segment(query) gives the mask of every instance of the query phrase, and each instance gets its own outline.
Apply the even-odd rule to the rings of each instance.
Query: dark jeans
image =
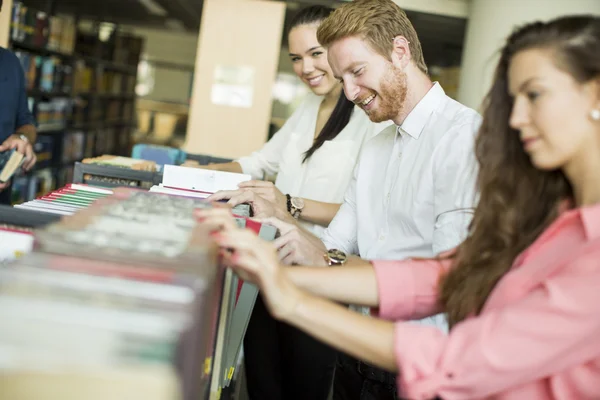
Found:
[[[11,199],[12,185],[9,184],[6,188],[1,191],[0,192],[0,204],[5,205],[10,205],[11,203]]]
[[[338,353],[333,389],[333,400],[409,400],[399,397],[397,392],[396,381],[396,375],[382,370],[358,360],[343,353]],[[433,400],[441,400],[438,396]]]
[[[246,333],[244,340],[244,352],[247,387],[250,400],[326,400],[331,387],[337,352],[302,332],[284,323],[277,321],[270,316],[262,299],[259,295],[256,301]]]
[[[338,353],[333,389],[333,400],[399,400],[397,393],[395,379],[395,375],[366,364],[358,360],[343,353]]]

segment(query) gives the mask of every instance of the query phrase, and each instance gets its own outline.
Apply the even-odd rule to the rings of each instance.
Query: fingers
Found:
[[[241,182],[238,186],[238,187],[243,188],[254,188],[252,187],[261,188],[271,188],[275,186],[272,182],[257,180],[251,180],[249,181]]]
[[[274,226],[276,228],[280,231],[281,235],[283,235],[297,227],[296,225],[285,222],[275,217],[269,217],[267,218],[261,218],[258,220],[262,223]]]
[[[209,202],[210,201],[229,200],[230,198],[234,196],[242,193],[242,191],[240,190],[223,190],[215,193],[211,195],[206,198]]]
[[[286,265],[302,264],[297,259],[296,253],[292,251],[286,257],[281,259],[281,262]]]
[[[32,144],[27,144],[25,152],[26,161],[23,165],[23,170],[28,171],[35,165],[37,158],[35,154],[31,145]]]
[[[255,258],[239,252],[234,253],[226,252],[222,252],[222,263],[233,270],[243,281],[254,283],[258,283],[257,275],[257,271],[260,271],[260,266]]]
[[[232,249],[237,252],[243,252],[245,251],[254,254],[257,249],[263,248],[263,240],[251,231],[246,229],[235,229],[220,233],[214,236],[215,239],[220,247]]]
[[[211,209],[199,209],[195,211],[196,217],[212,231],[226,231],[233,230],[238,228],[236,221],[232,214],[230,209],[224,208],[215,208]]]
[[[281,234],[281,236],[277,237],[272,243],[274,247],[278,249],[284,246],[290,242],[290,234],[289,236],[286,232],[285,234]]]
[[[32,146],[29,143],[23,140],[14,140],[11,144],[11,148],[15,148],[18,152],[26,156],[27,156],[27,148]]]
[[[293,246],[287,244],[280,247],[278,248],[277,252],[280,260],[282,260],[282,261],[291,256],[294,252]]]
[[[0,192],[7,188],[9,183],[9,182],[4,183],[0,182]]]
[[[17,147],[17,142],[22,141],[20,140],[13,140],[15,139],[11,136],[0,145],[0,151],[5,151],[13,149],[16,147]]]
[[[233,196],[229,199],[227,203],[231,206],[234,207],[240,204],[248,203],[252,204],[254,212],[258,212],[257,211],[254,205],[256,199],[254,193],[250,191],[243,191]]]

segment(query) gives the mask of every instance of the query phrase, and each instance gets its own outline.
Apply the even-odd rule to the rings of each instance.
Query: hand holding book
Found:
[[[6,139],[0,146],[0,153],[4,153],[8,151],[14,150],[24,156],[22,166],[25,171],[29,171],[36,163],[36,157],[32,145],[27,138],[26,139],[23,135],[13,134]]]
[[[0,184],[2,184],[0,189],[4,189],[7,185],[7,183],[16,171],[23,163],[24,159],[24,155],[15,149],[10,149],[0,153]]]

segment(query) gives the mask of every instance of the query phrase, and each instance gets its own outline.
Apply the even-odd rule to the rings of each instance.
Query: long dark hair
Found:
[[[321,130],[311,146],[304,154],[303,162],[306,162],[326,141],[334,139],[347,125],[354,109],[354,103],[348,100],[342,91],[334,109],[328,120]],[[334,10],[329,7],[318,5],[304,8],[297,13],[291,21],[289,31],[298,26],[319,23],[326,19]]]
[[[584,83],[600,77],[600,18],[591,16],[571,16],[557,19],[546,23],[538,22],[524,26],[513,33],[502,50],[493,85],[484,102],[483,122],[476,141],[475,152],[480,168],[477,181],[480,197],[467,239],[459,248],[454,258],[454,267],[442,280],[440,286],[440,303],[445,306],[451,326],[471,315],[476,315],[480,313],[490,293],[501,278],[509,271],[517,256],[529,246],[558,216],[560,204],[573,196],[572,187],[561,170],[548,171],[535,168],[520,143],[519,134],[509,126],[509,119],[514,101],[508,90],[508,68],[513,57],[519,52],[530,49],[549,50],[557,67],[569,73],[577,82]]]

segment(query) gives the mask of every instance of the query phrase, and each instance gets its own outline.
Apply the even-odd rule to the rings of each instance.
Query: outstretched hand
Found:
[[[292,222],[293,218],[289,213],[287,209],[287,198],[270,182],[251,180],[252,181],[243,182],[239,184],[240,189],[218,191],[207,198],[208,201],[213,201],[228,200],[229,205],[234,206],[246,203],[251,205],[253,211],[254,217],[261,218],[276,217],[285,221]]]
[[[281,192],[273,183],[268,181],[254,180],[243,182],[238,185],[241,190],[246,191],[251,191],[272,203],[278,208],[287,212],[287,199],[286,195]]]
[[[282,318],[293,310],[299,300],[300,292],[288,279],[279,263],[276,249],[272,244],[261,239],[253,232],[247,229],[239,229],[229,209],[223,208],[197,210],[197,217],[213,231],[213,236],[221,249],[220,253],[224,264],[236,272],[241,279],[256,284],[261,290],[267,306],[275,318]]]
[[[282,221],[276,218],[271,217],[269,218],[259,219],[261,223],[272,225],[278,229],[280,235],[273,243],[278,252],[279,259],[285,264],[290,265],[294,264],[299,265],[327,266],[324,257],[327,250],[322,241],[316,236],[301,226],[293,220],[293,222]]]

